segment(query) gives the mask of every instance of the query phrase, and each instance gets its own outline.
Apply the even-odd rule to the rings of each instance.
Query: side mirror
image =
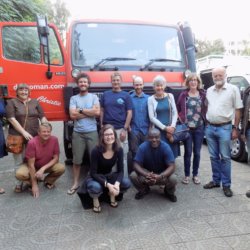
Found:
[[[47,18],[44,16],[37,15],[36,17],[37,19],[37,27],[40,43],[44,48],[44,53],[47,58],[48,65],[48,69],[46,73],[46,77],[49,79],[51,79],[53,75],[53,74],[50,69],[50,58],[49,41],[48,37],[49,35],[49,27],[47,23]],[[46,50],[45,48],[46,46]]]
[[[240,92],[244,92],[246,88],[244,87],[240,87]]]
[[[40,42],[40,43],[42,46],[46,46],[47,48],[48,44],[49,28],[47,24],[47,18],[43,16],[38,15],[36,16],[37,20],[37,25],[38,31]]]

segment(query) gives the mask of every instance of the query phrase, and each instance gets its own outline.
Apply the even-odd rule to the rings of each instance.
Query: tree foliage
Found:
[[[66,8],[65,3],[61,0],[56,0],[56,2],[52,4],[51,0],[0,0],[0,21],[12,21],[16,22],[25,21],[36,21],[36,14],[47,16],[49,21],[55,23],[60,33],[62,38],[63,38],[67,28],[68,24],[68,18],[70,15],[69,11]]]
[[[54,23],[57,27],[61,36],[62,39],[64,39],[64,35],[67,29],[68,25],[68,19],[70,15],[70,12],[67,10],[64,2],[60,0],[56,0],[56,1],[53,5],[52,9],[51,9],[49,17],[49,21]]]
[[[49,9],[50,9],[51,4],[50,0],[1,0],[0,3],[0,21],[12,21],[16,22],[21,21],[35,21],[36,19],[36,14],[47,14]]]
[[[197,59],[202,58],[200,57],[205,57],[205,56],[213,54],[214,55],[224,54],[225,50],[226,52],[225,47],[223,41],[220,39],[218,39],[213,41],[205,40],[198,40],[196,41],[197,51],[197,56],[196,54]]]

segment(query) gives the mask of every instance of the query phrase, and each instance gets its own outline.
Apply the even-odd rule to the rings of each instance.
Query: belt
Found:
[[[208,120],[208,124],[216,127],[220,127],[226,125],[232,124],[232,122],[231,121],[223,123],[216,124],[212,123],[211,124]]]

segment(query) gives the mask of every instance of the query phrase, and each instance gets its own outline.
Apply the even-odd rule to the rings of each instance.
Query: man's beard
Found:
[[[80,90],[81,93],[85,93],[89,90],[88,89],[86,86],[85,88],[81,89]]]
[[[225,81],[226,80],[217,80],[219,81],[214,81],[215,85],[218,87],[220,87],[224,85]]]

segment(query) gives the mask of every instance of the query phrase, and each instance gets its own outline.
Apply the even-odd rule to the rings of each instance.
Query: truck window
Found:
[[[53,29],[50,29],[49,40],[50,59],[50,63],[53,65],[63,65],[63,59],[59,44]],[[45,63],[49,63],[47,61],[47,57],[45,57]],[[46,46],[45,48],[45,54],[46,52]]]
[[[161,62],[155,61],[154,66],[162,65],[177,68],[181,68],[185,66],[184,59],[184,53],[183,42],[179,40],[182,39],[176,27],[168,26],[158,26],[141,24],[101,23],[76,23],[72,30],[72,61],[74,66],[92,66],[97,63],[106,58],[132,58],[135,60],[129,60],[104,62],[107,64],[112,63],[112,65],[132,65],[136,67],[139,67],[148,63],[152,59],[170,59]]]
[[[37,28],[35,27],[27,27],[11,26],[7,26],[3,28],[2,36],[3,42],[2,40],[3,46],[3,54],[5,58],[12,60],[28,62],[35,63],[40,63],[41,59],[40,50],[40,44],[37,32]]]
[[[36,27],[14,26],[7,26],[3,28],[2,39],[4,40],[2,41],[3,45],[3,56],[7,59],[18,61],[28,62],[37,64],[41,63],[41,56],[40,43],[38,35],[37,28]],[[50,47],[50,63],[53,65],[63,65],[63,59],[61,51],[53,29],[50,29],[49,41]],[[47,58],[45,55],[45,63],[47,63]],[[46,47],[45,52],[46,54]]]
[[[228,82],[236,86],[241,90],[242,90],[246,89],[249,85],[249,83],[244,77],[238,76],[234,76],[236,77],[228,77]]]

